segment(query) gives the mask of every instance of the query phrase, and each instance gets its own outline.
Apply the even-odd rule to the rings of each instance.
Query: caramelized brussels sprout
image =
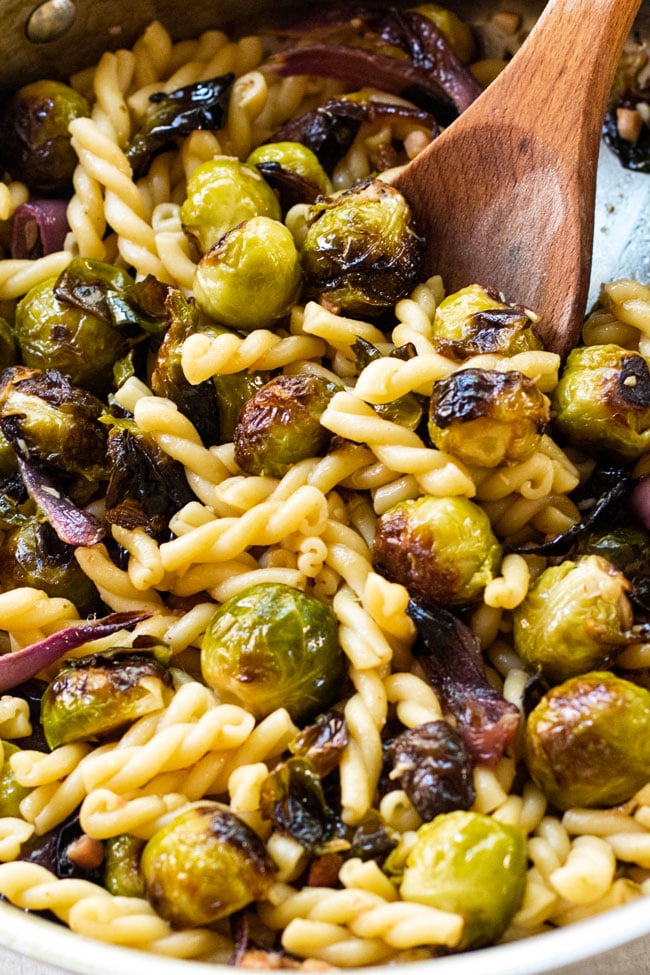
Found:
[[[412,596],[426,601],[452,605],[469,604],[478,598],[500,564],[502,550],[492,531],[488,517],[478,505],[464,497],[444,498],[425,496],[396,504],[378,519],[374,545],[374,565],[389,578],[406,586]]]
[[[595,671],[571,678],[547,692],[528,717],[525,735],[525,757],[531,776],[553,804],[562,811],[571,807],[607,807],[625,802],[650,779],[650,691],[608,671]]]
[[[279,192],[284,211],[298,202],[311,203],[319,196],[332,192],[332,185],[316,154],[301,142],[284,141],[263,144],[254,149],[246,161],[247,165],[256,166],[270,185]]]
[[[143,874],[140,868],[140,863],[142,851],[145,845],[145,841],[131,834],[121,834],[106,839],[105,846],[104,871],[104,884],[108,892],[116,896],[138,897],[143,898],[146,894]]]
[[[531,586],[524,601],[514,610],[513,635],[515,649],[525,662],[539,669],[550,680],[557,682],[604,665],[629,641],[629,632],[633,619],[632,608],[627,595],[631,587],[624,575],[604,558],[591,554],[574,561],[566,560],[560,564],[546,568]]]
[[[0,156],[2,163],[11,173],[13,177],[26,183],[32,192],[52,196],[64,194],[70,188],[72,176],[78,161],[68,129],[71,120],[91,114],[85,98],[66,84],[52,80],[39,80],[23,86],[9,100],[0,120],[3,135]]]
[[[19,806],[21,802],[33,789],[19,785],[11,766],[10,760],[13,755],[19,752],[20,748],[11,742],[1,741],[1,753],[4,757],[0,771],[0,817],[21,817]]]
[[[402,899],[426,904],[436,908],[461,914],[465,921],[459,948],[476,947],[494,942],[503,933],[522,902],[525,884],[527,864],[525,836],[523,830],[475,812],[458,810],[437,816],[433,821],[419,828],[416,841],[408,856],[400,889]]]
[[[650,609],[650,533],[641,526],[625,522],[609,527],[582,532],[578,540],[577,551],[579,555],[598,555],[607,560],[623,573],[631,585],[634,599],[640,600],[643,605]]]
[[[48,745],[51,749],[72,741],[92,739],[108,735],[131,723],[139,717],[164,706],[172,682],[167,670],[150,655],[134,652],[117,652],[114,647],[110,653],[98,653],[66,661],[43,694],[41,705],[41,720]]]
[[[15,332],[23,363],[28,366],[43,369],[55,369],[68,377],[75,384],[100,396],[106,394],[113,384],[113,364],[127,352],[128,346],[125,336],[98,316],[57,298],[54,290],[59,278],[52,277],[32,287],[18,304],[16,311]],[[109,265],[102,265],[112,272],[119,273]],[[123,272],[119,272],[131,283],[131,279]]]
[[[320,418],[337,389],[336,385],[325,378],[308,374],[299,374],[292,376],[278,376],[267,383],[249,399],[240,412],[234,431],[235,458],[239,466],[247,473],[281,478],[295,463],[325,451],[331,438],[330,432],[320,425]]]
[[[205,162],[196,168],[188,181],[186,198],[181,207],[181,218],[185,231],[195,243],[200,253],[204,254],[227,232],[245,220],[255,216],[263,215],[279,221],[281,215],[280,206],[274,193],[256,168],[240,162],[235,158],[221,156]]]
[[[559,381],[551,396],[556,428],[571,443],[587,451],[623,460],[635,460],[650,447],[650,372],[647,361],[641,354],[611,344],[575,348],[569,355]]]
[[[6,319],[0,317],[0,371],[18,362],[18,349],[14,333]]]
[[[507,304],[494,292],[475,284],[448,295],[438,306],[434,317],[432,340],[442,354],[461,359],[484,353],[512,356],[520,352],[543,348],[542,344],[534,330],[531,314],[524,309]]]
[[[233,328],[246,331],[269,326],[287,314],[298,298],[302,282],[300,259],[291,233],[283,223],[265,216],[257,216],[244,221],[224,235],[201,259],[194,274],[193,290],[197,304],[212,319]]]
[[[534,452],[550,419],[549,402],[532,381],[518,371],[499,372],[480,369],[462,369],[434,383],[430,403],[428,429],[430,438],[436,447],[453,455],[467,464],[488,467],[523,461]]]
[[[306,236],[302,246],[303,266],[306,278],[308,294],[334,310],[359,315],[376,315],[390,308],[400,299],[407,296],[421,277],[423,242],[414,229],[410,208],[401,193],[386,183],[375,179],[370,179],[356,187],[317,201],[309,210]]]
[[[202,926],[228,916],[265,895],[273,879],[272,867],[262,840],[239,818],[216,803],[203,801],[183,811],[153,835],[144,848],[141,863],[148,897],[157,912],[177,928]]]
[[[99,595],[94,584],[81,569],[75,558],[73,546],[63,543],[49,524],[31,516],[25,522],[6,534],[0,544],[0,590],[4,592],[24,586],[30,586],[42,591],[52,598],[66,598],[73,602],[83,618],[99,609]]]
[[[234,441],[237,422],[241,411],[250,398],[260,391],[271,379],[272,375],[270,371],[247,371],[213,376],[212,381],[216,392],[220,442],[227,443]]]
[[[204,679],[224,700],[239,704],[261,719],[277,708],[286,708],[296,723],[304,722],[327,708],[339,696],[344,670],[343,654],[338,643],[337,624],[332,610],[318,599],[284,584],[262,583],[250,587],[230,598],[215,612],[206,630],[201,647],[201,666]]]

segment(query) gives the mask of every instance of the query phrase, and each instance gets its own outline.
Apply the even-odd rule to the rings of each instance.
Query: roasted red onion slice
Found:
[[[641,522],[646,529],[650,530],[650,476],[640,479],[635,485],[631,493],[631,502],[632,510],[636,516]]]
[[[18,463],[26,490],[32,499],[43,512],[60,540],[73,546],[97,544],[105,534],[105,528],[97,518],[77,507],[61,492],[50,478],[23,458],[18,456]]]
[[[69,228],[66,216],[67,204],[65,200],[41,199],[43,200],[31,200],[17,207],[12,219],[11,256],[16,259],[33,259],[62,250]]]

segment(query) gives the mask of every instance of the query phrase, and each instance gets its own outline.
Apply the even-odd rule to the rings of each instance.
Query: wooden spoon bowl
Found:
[[[616,68],[641,0],[550,0],[525,43],[489,88],[455,121],[399,174],[394,183],[407,197],[426,242],[425,270],[442,275],[448,292],[476,282],[503,292],[508,299],[527,305],[542,317],[538,328],[547,348],[563,355],[575,345],[582,326],[588,292],[592,249],[597,164],[602,124]]]

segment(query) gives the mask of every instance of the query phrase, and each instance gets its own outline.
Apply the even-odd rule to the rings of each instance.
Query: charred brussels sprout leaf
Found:
[[[127,652],[96,654],[67,661],[47,688],[43,696],[41,707],[41,719],[49,747],[53,749],[68,742],[102,737],[117,731],[141,716],[163,707],[166,697],[166,689],[171,687],[171,679],[165,668],[149,655]]]
[[[629,642],[633,615],[628,596],[630,585],[624,575],[609,562],[599,556],[591,555],[574,562],[568,560],[545,569],[530,588],[525,599],[514,612],[513,636],[515,649],[524,661],[537,668],[550,680],[559,681],[606,664],[613,654]]]
[[[239,415],[234,431],[235,458],[239,466],[249,474],[282,477],[296,463],[307,458],[317,456],[327,450],[331,437],[330,432],[320,424],[320,418],[337,389],[335,384],[324,378],[307,374],[299,374],[292,376],[279,376],[269,381],[246,402]]]
[[[255,216],[262,215],[279,220],[281,213],[278,201],[273,191],[255,167],[248,166],[231,157],[223,156],[207,161],[196,168],[188,181],[186,198],[181,207],[181,219],[186,233],[195,243],[200,254],[204,254],[226,233],[245,220]]]
[[[462,736],[447,722],[441,719],[402,732],[388,743],[384,751],[385,758],[390,766],[389,779],[398,783],[408,796],[416,810],[425,822],[431,821],[436,815],[458,809],[469,809],[474,802],[473,767]]]
[[[149,104],[142,125],[133,137],[125,153],[132,167],[134,180],[144,175],[155,155],[164,150],[176,137],[188,135],[195,130],[206,129],[216,131],[222,127],[227,109],[230,92],[235,75],[231,73],[183,87],[168,93],[161,91],[150,95]]]
[[[311,763],[307,759],[295,757],[279,765],[263,782],[260,791],[260,810],[263,816],[271,821],[276,829],[290,836],[304,847],[307,852],[317,854],[325,851],[327,842],[334,837],[338,823],[335,815],[326,802],[320,777]]]
[[[246,161],[247,165],[256,166],[269,184],[278,191],[285,211],[297,203],[313,203],[318,196],[331,192],[332,187],[328,177],[314,152],[300,142],[283,141],[264,144],[255,148]]]
[[[120,835],[108,838],[105,844],[104,877],[104,886],[113,896],[144,897],[145,893],[144,877],[140,868],[141,854],[146,842],[131,834],[118,834]]]
[[[477,599],[499,566],[502,550],[493,533],[488,517],[478,505],[463,497],[447,498],[424,496],[418,499],[397,503],[378,519],[374,545],[374,564],[389,578],[404,585],[414,597],[430,602],[452,605],[466,605]]]
[[[177,928],[202,926],[228,916],[265,895],[273,879],[272,867],[261,839],[240,819],[215,803],[202,802],[181,813],[156,833],[147,843],[142,855],[142,866],[148,898],[158,913]]]
[[[528,717],[525,738],[525,752],[528,768],[533,779],[557,808],[613,806],[626,801],[647,782],[650,775],[650,691],[607,671],[595,671],[569,679],[546,694]]]
[[[261,719],[277,708],[286,708],[294,721],[300,724],[326,708],[339,696],[344,672],[343,655],[338,643],[337,624],[332,610],[319,600],[287,585],[270,583],[255,585],[228,599],[215,613],[207,628],[201,647],[201,665],[204,679],[225,700],[239,704]]]
[[[499,822],[491,817],[474,812],[456,811],[447,813],[420,827],[416,841],[408,856],[400,893],[403,900],[417,902],[462,915],[464,922],[459,948],[467,948],[490,944],[499,938],[520,906],[523,898],[527,865],[525,835],[522,829]]]
[[[440,302],[434,315],[432,340],[440,353],[460,359],[487,353],[511,356],[524,351],[542,349],[542,343],[534,330],[532,313],[523,308],[506,304],[497,293],[474,284],[449,295]]]
[[[559,381],[551,396],[556,428],[572,444],[593,453],[630,461],[638,458],[650,445],[650,372],[647,361],[638,353],[612,344],[575,348],[569,355]]]
[[[532,381],[518,371],[499,372],[480,369],[462,369],[434,383],[430,404],[428,429],[430,438],[436,447],[451,454],[467,464],[494,468],[502,463],[516,463],[524,460],[534,452],[550,419],[549,402]]]
[[[401,193],[382,181],[371,179],[358,186],[318,201],[309,209],[307,234],[301,247],[308,294],[336,311],[362,315],[379,315],[410,292],[421,276],[423,249],[423,242],[414,229],[410,208]]]
[[[20,748],[11,742],[4,741],[0,743],[0,755],[4,755],[0,771],[0,817],[20,817],[20,803],[32,790],[19,784],[10,763],[11,756],[20,752]]]
[[[84,97],[64,83],[51,80],[41,80],[23,86],[9,100],[0,120],[3,136],[0,152],[0,160],[15,178],[25,182],[32,192],[50,196],[65,194],[70,188],[73,173],[78,161],[72,145],[68,127],[71,121],[90,114],[88,103]]]
[[[309,760],[322,779],[339,765],[342,754],[349,741],[347,727],[344,716],[333,711],[319,716],[314,724],[307,726],[289,745],[289,750],[295,755],[302,756]]]
[[[650,610],[650,535],[645,529],[636,525],[623,523],[606,528],[595,529],[590,532],[583,532],[578,541],[577,550],[580,555],[597,555],[611,563],[625,575],[632,588],[630,598],[640,603],[646,610]]]
[[[223,235],[200,260],[195,270],[193,288],[197,305],[212,319],[233,328],[246,331],[269,326],[288,313],[297,300],[302,284],[302,274],[299,255],[292,234],[284,224],[270,217],[260,215],[244,221]]]
[[[5,536],[0,546],[0,589],[5,592],[11,589],[28,586],[41,590],[52,598],[65,598],[73,602],[83,618],[99,609],[99,596],[94,584],[83,572],[75,559],[73,546],[63,543],[49,524],[32,517]]]

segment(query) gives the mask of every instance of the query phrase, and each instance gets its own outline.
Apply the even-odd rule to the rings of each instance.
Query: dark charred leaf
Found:
[[[293,757],[276,768],[263,783],[260,793],[260,809],[263,816],[271,821],[276,829],[289,835],[298,842],[310,853],[326,852],[328,843],[335,837],[338,821],[336,815],[326,804],[320,777],[311,761],[301,757]]]
[[[256,166],[266,181],[279,194],[282,210],[285,214],[293,205],[300,203],[313,203],[321,192],[320,188],[316,183],[293,170],[286,168],[276,161],[257,162]]]
[[[54,480],[22,457],[18,457],[18,463],[27,492],[46,518],[62,542],[72,546],[85,545],[92,545],[98,542],[104,537],[105,531],[104,526],[94,515],[79,508],[67,497],[61,493]]]
[[[150,96],[150,104],[140,129],[134,136],[126,150],[126,155],[131,165],[134,178],[139,178],[147,172],[153,158],[169,146],[176,137],[190,134],[193,130],[219,130],[224,122],[231,87],[235,78],[235,74],[229,73],[218,77],[183,87],[169,93],[157,92]]]
[[[650,86],[639,89],[629,89],[622,93],[610,106],[606,114],[603,126],[603,139],[605,143],[616,155],[624,168],[637,172],[650,173],[650,129],[646,123],[642,122],[639,138],[635,141],[630,141],[622,137],[619,131],[617,116],[619,109],[627,109],[636,110],[639,105],[647,107],[650,105]]]
[[[152,275],[148,276],[130,286],[121,293],[109,293],[106,298],[106,307],[110,323],[114,328],[123,329],[136,327],[145,333],[157,335],[165,331],[169,321],[169,313],[167,307],[167,296],[172,289],[161,282]]]
[[[363,860],[374,860],[381,864],[397,844],[397,839],[386,826],[378,812],[370,810],[359,824],[352,829],[348,828],[347,833],[349,848],[343,855],[347,858],[357,857]]]
[[[112,466],[106,497],[106,521],[131,530],[141,526],[153,538],[163,542],[168,536],[168,523],[173,514],[194,498],[186,479],[183,465],[163,452],[152,437],[141,431],[130,421],[109,418],[114,425],[108,439],[108,456]]]
[[[19,860],[37,864],[51,871],[60,879],[83,879],[102,884],[102,867],[98,866],[86,871],[66,855],[70,848],[84,834],[80,824],[78,814],[74,813],[45,835],[34,837],[23,845]]]
[[[316,722],[304,728],[301,732],[289,745],[289,750],[295,755],[303,757],[311,762],[318,775],[323,779],[339,765],[342,754],[349,741],[347,726],[343,715],[332,711],[318,717]]]
[[[443,719],[404,731],[385,746],[384,756],[390,766],[389,779],[397,783],[405,791],[418,813],[425,822],[431,821],[436,815],[458,809],[468,810],[475,800],[472,763],[462,736]]]
[[[428,607],[411,600],[407,610],[416,625],[419,639],[414,649],[422,668],[431,684],[442,697],[445,707],[456,718],[458,730],[462,736],[473,760],[491,765],[497,764],[507,747],[513,742],[519,727],[520,713],[517,707],[506,700],[488,682],[478,641],[470,629],[451,613],[441,607]]]
[[[147,275],[142,281],[134,282],[121,270],[91,259],[77,258],[71,262],[58,278],[54,290],[57,300],[94,316],[116,329],[156,334],[164,331],[168,321],[165,303],[169,287],[159,281],[152,275]]]

